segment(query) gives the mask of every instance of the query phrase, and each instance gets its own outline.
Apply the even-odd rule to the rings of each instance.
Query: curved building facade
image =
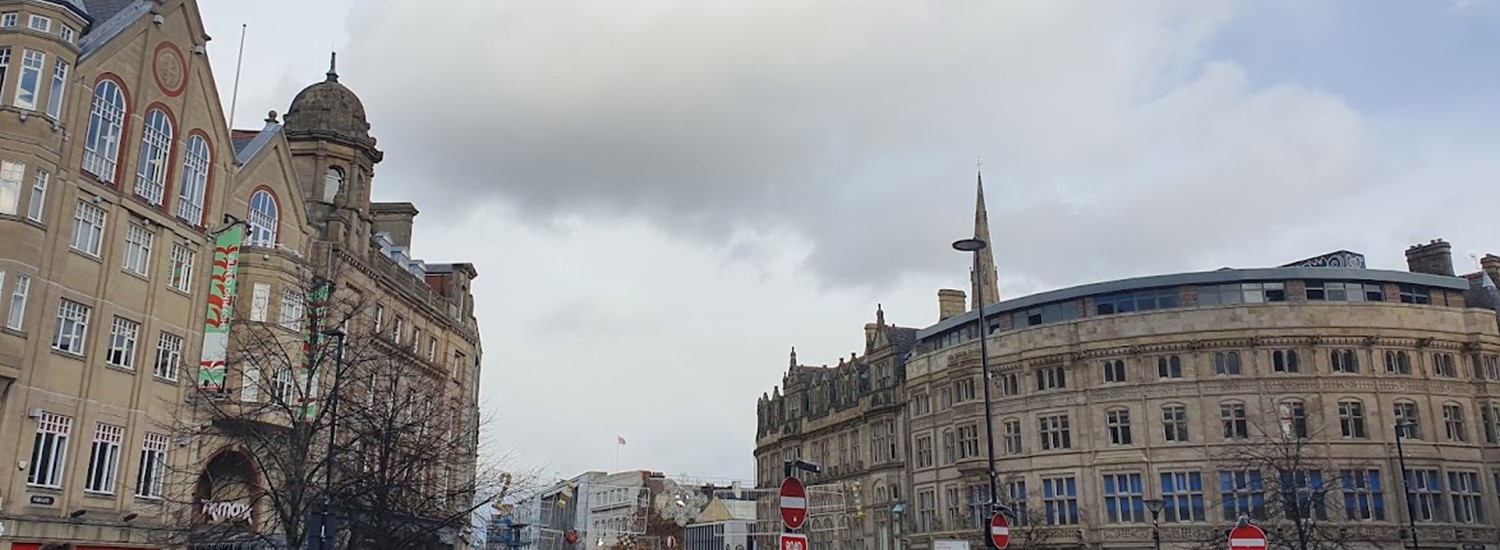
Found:
[[[989,482],[979,339],[981,327],[986,335],[993,401],[993,438],[1000,501],[1013,509],[1012,548],[1150,548],[1154,518],[1164,548],[1215,546],[1242,515],[1263,526],[1275,543],[1319,549],[1354,541],[1399,549],[1413,537],[1426,548],[1492,548],[1500,538],[1500,333],[1496,311],[1500,258],[1486,257],[1484,271],[1464,277],[1454,275],[1447,244],[1437,240],[1407,251],[1411,272],[1365,269],[1362,256],[1343,251],[1283,268],[1219,270],[1118,280],[1049,292],[988,304],[982,324],[976,311],[962,311],[961,291],[941,291],[942,320],[917,332],[915,348],[903,358],[891,389],[900,446],[893,452],[902,482],[867,513],[844,506],[825,506],[829,528],[808,530],[813,548],[925,549],[945,540],[966,540],[976,549],[988,520]],[[808,386],[794,382],[795,367],[783,386],[761,402],[757,459],[765,461],[819,450],[816,416],[806,412]],[[880,511],[869,540],[850,540],[841,522]],[[875,448],[873,424],[856,420],[841,429],[869,435],[855,445]],[[843,495],[856,486],[831,478],[812,487]],[[773,486],[782,474],[762,466],[762,485]]]

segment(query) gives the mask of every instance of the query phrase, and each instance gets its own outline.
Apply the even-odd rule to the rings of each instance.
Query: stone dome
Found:
[[[374,145],[369,133],[370,127],[363,104],[355,93],[339,82],[335,67],[332,61],[326,80],[307,87],[295,96],[285,116],[285,129],[290,136],[307,135],[332,138],[342,138],[355,143]]]

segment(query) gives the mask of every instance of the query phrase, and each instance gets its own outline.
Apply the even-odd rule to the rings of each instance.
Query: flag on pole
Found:
[[[618,445],[622,445],[620,446],[626,445],[626,441],[624,437],[622,436],[617,436]]]

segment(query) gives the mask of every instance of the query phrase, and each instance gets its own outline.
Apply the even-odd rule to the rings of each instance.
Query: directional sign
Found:
[[[994,548],[998,550],[1004,550],[1008,545],[1010,539],[1008,522],[1004,515],[1000,513],[995,513],[989,523],[990,532],[989,533],[990,540]]]
[[[780,540],[780,550],[808,550],[808,540],[805,535],[792,533],[782,533]]]
[[[1235,528],[1230,532],[1229,541],[1229,546],[1230,550],[1264,550],[1268,547],[1264,532],[1258,526],[1246,524]]]
[[[779,505],[780,515],[786,528],[792,530],[799,530],[805,522],[807,514],[807,502],[805,486],[795,477],[787,477],[779,489]]]

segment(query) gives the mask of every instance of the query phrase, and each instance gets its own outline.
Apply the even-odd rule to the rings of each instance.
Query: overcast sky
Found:
[[[268,110],[284,111],[297,90],[324,77],[329,50],[338,50],[341,81],[362,96],[385,159],[376,169],[376,198],[417,203],[414,255],[429,261],[473,261],[481,274],[475,286],[485,349],[483,390],[500,445],[530,463],[564,475],[616,466],[616,435],[627,438],[618,465],[712,478],[753,479],[754,400],[780,383],[791,345],[805,364],[833,363],[862,347],[862,328],[882,302],[888,321],[919,328],[936,321],[938,287],[967,288],[967,259],[947,247],[971,229],[975,156],[982,157],[1003,296],[1009,297],[1086,282],[1165,272],[1273,265],[1345,248],[1365,253],[1374,267],[1404,269],[1403,248],[1441,236],[1453,242],[1460,269],[1477,253],[1500,250],[1492,225],[1500,187],[1500,3],[1493,0],[1144,0],[1128,2],[1037,0],[481,0],[432,2],[416,0],[201,0],[218,85],[228,105],[241,23],[249,25],[235,126],[257,128]]]

